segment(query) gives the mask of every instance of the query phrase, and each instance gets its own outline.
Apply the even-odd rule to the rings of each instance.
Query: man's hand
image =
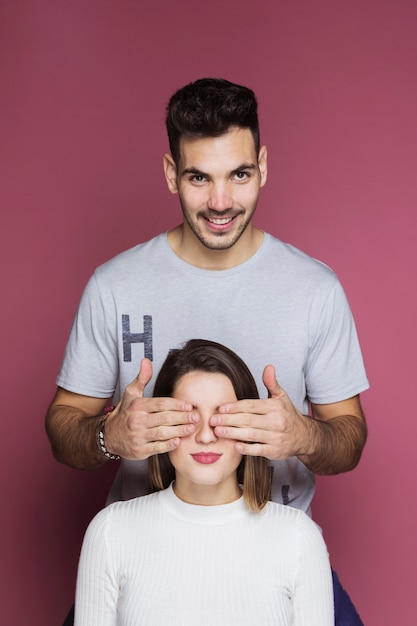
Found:
[[[181,437],[190,435],[195,431],[195,424],[199,419],[198,414],[192,412],[192,404],[173,398],[144,398],[144,390],[152,376],[152,365],[149,359],[144,358],[141,363],[139,374],[126,388],[122,398],[118,405],[108,416],[105,423],[105,438],[106,448],[112,453],[131,460],[143,460],[155,454],[167,452],[174,449],[179,445]]]
[[[177,447],[182,437],[193,433],[199,417],[192,409],[192,404],[171,398],[145,398],[143,394],[145,388],[152,376],[152,364],[147,358],[142,360],[138,377],[127,387],[119,404],[107,417],[105,423],[105,444],[108,451],[127,459],[140,460],[145,459],[154,454],[168,451]],[[108,459],[98,450],[96,433],[99,418],[102,414],[109,399],[85,396],[59,388],[47,412],[45,425],[54,455],[57,460],[77,469],[93,469],[104,464]]]
[[[236,447],[241,454],[255,456],[263,456],[271,460],[279,460],[303,454],[308,454],[311,448],[310,433],[308,426],[310,418],[301,414],[294,406],[286,393],[279,385],[276,379],[275,369],[271,364],[264,368],[263,381],[268,391],[268,399],[262,400],[257,399],[243,400],[222,405],[218,413],[211,418],[211,425],[215,427],[216,436],[238,440]]]
[[[237,440],[236,449],[244,455],[263,456],[271,460],[282,460],[296,455],[313,473],[328,475],[353,470],[359,461],[367,438],[367,428],[358,395],[338,402],[326,404],[311,404],[312,417],[301,414],[294,406],[288,396],[276,380],[275,368],[268,364],[263,371],[263,382],[268,391],[268,400],[243,400],[222,405],[210,421],[217,436]]]

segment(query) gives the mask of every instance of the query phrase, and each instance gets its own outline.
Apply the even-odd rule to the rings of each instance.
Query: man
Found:
[[[151,398],[153,369],[156,374],[170,349],[191,338],[207,338],[227,345],[247,362],[261,391],[266,389],[268,399],[242,401],[220,407],[211,422],[217,436],[235,439],[239,453],[266,456],[274,466],[272,499],[309,511],[314,489],[314,474],[334,474],[355,468],[366,440],[366,426],[358,395],[368,387],[352,317],[342,288],[331,269],[254,227],[253,220],[260,189],[267,179],[267,149],[260,145],[256,98],[250,89],[219,79],[202,79],[179,90],[169,101],[166,121],[171,153],[164,156],[164,171],[169,190],[179,196],[184,220],[178,227],[123,253],[96,270],[83,295],[58,379],[58,390],[47,414],[46,425],[56,459],[79,469],[99,467],[110,458],[123,458],[109,501],[127,499],[147,492],[147,457],[181,446],[181,438],[193,432],[199,419],[191,404],[170,398]],[[103,411],[112,397],[115,406],[106,416]],[[353,619],[342,623],[361,624]]]

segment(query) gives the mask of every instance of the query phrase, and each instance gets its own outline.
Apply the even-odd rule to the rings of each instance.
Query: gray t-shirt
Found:
[[[268,396],[261,380],[263,369],[269,362],[276,367],[278,381],[299,411],[308,413],[308,402],[323,404],[344,400],[366,390],[368,386],[353,319],[343,290],[334,273],[325,265],[267,234],[257,252],[245,262],[233,268],[219,271],[204,270],[182,261],[172,250],[164,233],[117,256],[98,268],[86,286],[74,321],[57,385],[75,393],[102,398],[113,397],[116,404],[124,389],[137,375],[141,359],[145,356],[153,361],[154,377],[146,389],[146,395],[152,395],[154,380],[169,350],[192,338],[209,339],[226,345],[242,357],[255,377],[261,398]],[[274,462],[273,500],[309,511],[314,491],[314,476],[296,457],[285,461]],[[108,501],[144,495],[147,491],[147,461],[123,461]]]

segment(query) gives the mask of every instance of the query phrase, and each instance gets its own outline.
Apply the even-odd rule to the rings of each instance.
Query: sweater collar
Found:
[[[243,496],[237,500],[228,504],[220,505],[206,506],[189,504],[184,502],[177,497],[174,492],[172,483],[168,488],[158,493],[160,504],[174,516],[188,522],[197,524],[218,525],[223,525],[237,521],[250,513],[245,504]]]

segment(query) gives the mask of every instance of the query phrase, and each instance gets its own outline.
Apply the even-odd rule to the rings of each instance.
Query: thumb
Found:
[[[144,358],[141,362],[139,372],[137,377],[132,382],[130,386],[131,387],[130,391],[134,393],[138,394],[139,397],[143,397],[143,393],[146,386],[149,382],[151,380],[153,371],[151,362],[148,358]]]
[[[276,377],[276,373],[274,365],[268,365],[264,368],[263,375],[263,382],[268,392],[268,397],[277,397],[281,396],[285,393],[278,383]]]

